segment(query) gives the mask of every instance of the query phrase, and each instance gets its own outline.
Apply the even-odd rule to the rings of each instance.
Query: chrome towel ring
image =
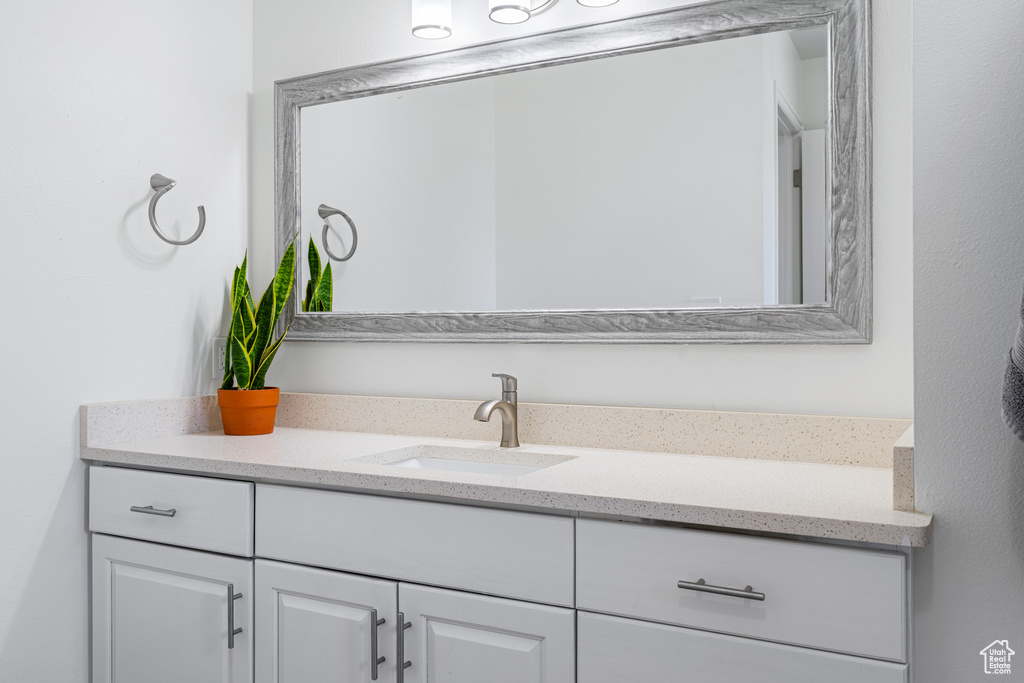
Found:
[[[158,225],[155,214],[156,204],[159,198],[169,191],[176,185],[176,181],[159,174],[153,174],[150,180],[151,187],[156,192],[149,202],[149,220],[153,229],[159,238],[172,245],[181,246],[193,243],[200,237],[204,230],[206,217],[204,208],[201,204],[198,208],[200,222],[196,231],[191,237],[180,241],[171,239],[162,233]]]
[[[325,204],[321,204],[318,208],[318,214],[325,221],[322,233],[322,241],[325,251],[332,260],[343,262],[349,260],[355,252],[357,247],[358,237],[356,227],[351,218],[344,212],[340,210],[329,206]],[[352,235],[352,245],[348,252],[342,257],[337,257],[330,249],[327,240],[330,225],[327,221],[327,218],[333,215],[339,215],[345,219],[351,229]]]

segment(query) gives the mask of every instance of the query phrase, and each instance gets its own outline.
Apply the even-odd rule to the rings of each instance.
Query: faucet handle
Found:
[[[508,374],[498,373],[492,373],[492,377],[496,377],[501,379],[503,392],[517,392],[517,378]]]

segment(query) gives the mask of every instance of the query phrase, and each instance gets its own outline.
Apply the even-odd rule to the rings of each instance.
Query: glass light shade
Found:
[[[489,0],[489,16],[492,21],[505,24],[515,24],[524,22],[530,18],[531,14],[531,3],[518,0]]]
[[[588,7],[603,7],[612,5],[617,3],[618,0],[577,0],[578,4]]]
[[[427,39],[437,39],[449,37],[452,33],[451,26],[451,0],[412,0],[412,32],[415,37]]]

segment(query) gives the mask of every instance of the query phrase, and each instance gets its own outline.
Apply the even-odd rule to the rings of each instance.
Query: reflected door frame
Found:
[[[802,274],[803,262],[801,249],[802,239],[800,230],[802,206],[800,191],[793,173],[801,168],[800,138],[804,128],[801,118],[780,89],[777,81],[772,81],[772,113],[771,128],[778,133],[766,137],[771,143],[771,163],[765,171],[770,176],[765,188],[764,301],[766,305],[789,305],[802,303]]]

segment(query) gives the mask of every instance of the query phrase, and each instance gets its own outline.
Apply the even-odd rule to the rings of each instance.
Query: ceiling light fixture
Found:
[[[555,4],[558,0],[549,0],[543,1],[535,8],[534,3],[529,0],[489,0],[489,18],[496,23],[509,24],[518,24],[526,21],[535,15],[545,11]]]
[[[449,37],[452,33],[451,12],[451,0],[412,0],[412,32],[414,36],[426,39],[437,39]],[[546,11],[556,4],[558,0],[488,0],[490,19],[496,23],[509,24],[518,24]],[[614,4],[619,0],[576,0],[581,5],[587,7],[604,7]]]
[[[437,39],[446,38],[451,35],[451,0],[412,0],[412,32],[415,37],[426,39]]]

